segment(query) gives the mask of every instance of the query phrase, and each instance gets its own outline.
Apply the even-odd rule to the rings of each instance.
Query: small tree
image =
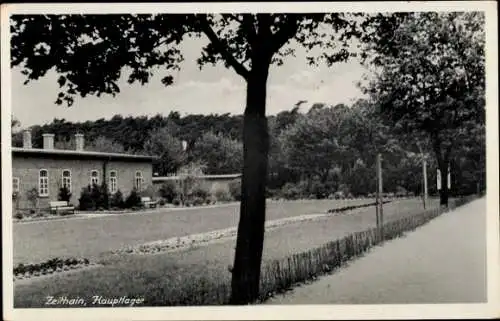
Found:
[[[175,182],[171,181],[166,181],[168,182],[163,183],[159,190],[161,197],[165,199],[168,203],[172,203],[173,201],[179,193],[178,188]]]
[[[27,198],[30,203],[32,207],[32,211],[36,214],[38,211],[38,206],[39,194],[37,188],[33,188],[27,191]]]
[[[19,207],[19,198],[20,200],[19,192],[15,191],[12,194],[12,200],[14,205],[15,203],[15,208],[18,209]]]
[[[134,187],[131,192],[127,198],[125,202],[125,207],[127,208],[140,207],[141,205],[141,198],[136,188]]]
[[[87,187],[82,188],[82,189],[79,200],[79,209],[83,211],[88,210],[94,210],[96,206],[95,202],[92,196],[92,188],[89,184]]]
[[[59,189],[58,200],[60,201],[64,201],[69,202],[71,198],[72,194],[66,186],[64,186]]]
[[[95,184],[93,184],[91,188],[91,195],[90,195],[94,204],[94,208],[97,209],[105,209],[109,208],[109,195],[108,193],[106,184],[99,185]]]
[[[230,182],[229,183],[229,189],[232,196],[236,201],[240,201],[241,199],[241,181],[239,180],[234,180]]]
[[[184,203],[190,195],[192,195],[193,190],[200,184],[200,176],[202,176],[204,171],[206,167],[203,163],[199,162],[193,162],[181,167],[179,171],[181,178],[181,201]]]
[[[111,197],[110,203],[112,208],[113,207],[119,208],[123,208],[125,207],[125,203],[123,197],[123,193],[119,190],[117,190]]]

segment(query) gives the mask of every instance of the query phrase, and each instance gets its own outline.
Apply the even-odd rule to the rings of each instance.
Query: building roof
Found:
[[[197,178],[204,179],[234,179],[239,178],[243,175],[239,173],[235,173],[237,174],[229,174],[209,175],[200,175],[196,176]],[[155,181],[176,180],[177,180],[181,178],[181,176],[177,175],[173,176],[169,176],[153,177],[152,180]]]
[[[158,158],[155,156],[137,155],[121,153],[109,153],[105,152],[85,151],[70,150],[52,149],[24,148],[12,147],[12,155],[17,154],[33,156],[46,157],[68,157],[73,158],[77,157],[82,158],[113,159],[131,160],[140,161],[152,161]]]

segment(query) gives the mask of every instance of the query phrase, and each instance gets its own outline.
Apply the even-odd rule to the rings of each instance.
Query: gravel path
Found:
[[[354,261],[348,266],[331,275],[325,276],[313,283],[301,286],[283,295],[278,295],[265,303],[270,304],[380,304],[475,303],[486,302],[486,199],[482,198],[437,218],[403,238],[396,239],[374,249],[365,256]]]

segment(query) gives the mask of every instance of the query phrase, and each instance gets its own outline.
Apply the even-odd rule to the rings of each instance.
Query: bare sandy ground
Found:
[[[374,249],[365,256],[354,261],[346,267],[330,275],[323,277],[312,283],[300,286],[287,293],[272,298],[265,304],[417,304],[440,303],[477,303],[486,302],[486,199],[482,198],[439,217],[422,227],[402,238],[394,240]]]

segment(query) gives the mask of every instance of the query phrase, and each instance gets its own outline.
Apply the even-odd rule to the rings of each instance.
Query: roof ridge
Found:
[[[81,151],[74,150],[60,149],[53,149],[33,148],[11,147],[11,151],[14,152],[40,153],[41,154],[45,153],[48,154],[74,155],[103,156],[109,156],[134,158],[139,159],[154,159],[158,157],[156,156],[144,155],[140,155],[125,153],[100,152],[96,151],[89,151],[85,150]]]

